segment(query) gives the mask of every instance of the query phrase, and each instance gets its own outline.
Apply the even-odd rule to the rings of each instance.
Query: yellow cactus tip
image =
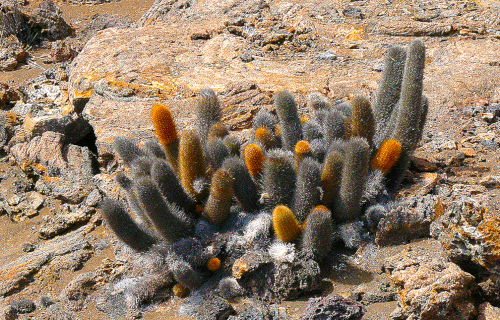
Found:
[[[381,171],[385,174],[391,169],[398,160],[402,149],[401,143],[394,139],[384,140],[372,161],[372,167]]]
[[[280,135],[281,137],[281,128],[279,124],[275,126],[275,135],[279,137]]]
[[[291,242],[295,240],[299,234],[301,230],[300,226],[292,211],[287,207],[283,205],[277,205],[273,211],[273,227],[276,235],[284,242]]]
[[[173,290],[174,295],[180,298],[182,298],[188,295],[189,293],[189,289],[185,287],[180,284],[177,284],[173,287],[172,291]]]
[[[244,152],[245,164],[247,168],[251,175],[256,176],[260,174],[263,168],[265,158],[263,152],[259,146],[255,144],[250,144],[246,146]]]
[[[300,117],[301,124],[304,124],[310,120],[306,117],[302,116],[303,117]]]
[[[303,154],[311,152],[310,144],[306,141],[304,140],[298,141],[295,147],[295,152],[298,154]]]
[[[221,260],[216,257],[210,258],[207,264],[207,268],[211,271],[214,272],[218,270],[221,266]]]
[[[155,130],[156,135],[157,135],[160,142],[164,145],[168,145],[178,139],[178,137],[174,121],[170,109],[166,106],[161,104],[157,104],[152,107],[151,112],[151,117]]]

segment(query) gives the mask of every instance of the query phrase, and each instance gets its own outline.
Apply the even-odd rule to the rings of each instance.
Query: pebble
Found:
[[[326,60],[333,61],[337,60],[337,56],[331,52],[330,51],[326,51],[316,56],[316,59],[319,60]]]
[[[473,148],[463,148],[463,147],[458,149],[459,152],[464,154],[467,157],[476,157],[477,155]]]

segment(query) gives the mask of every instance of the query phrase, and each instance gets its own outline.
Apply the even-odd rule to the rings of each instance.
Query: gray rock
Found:
[[[300,257],[292,262],[273,263],[267,251],[249,251],[240,258],[236,260],[233,266],[233,276],[237,279],[239,284],[249,293],[254,296],[280,300],[283,299],[295,299],[303,294],[315,291],[319,289],[321,285],[320,269],[318,263],[310,258]]]
[[[466,266],[472,264],[480,269],[484,268],[490,273],[496,275],[500,275],[500,244],[497,237],[500,233],[500,219],[496,216],[488,213],[486,208],[482,206],[479,202],[469,198],[464,198],[461,200],[453,203],[430,225],[430,234],[435,238],[440,241],[452,261],[460,265]]]
[[[366,312],[366,308],[362,305],[355,301],[347,298],[344,298],[339,295],[331,295],[323,298],[312,298],[308,300],[308,304],[304,313],[300,319],[303,320],[360,320]]]
[[[286,308],[275,304],[269,304],[258,300],[250,299],[249,301],[250,303],[245,305],[241,311],[237,315],[228,317],[228,320],[287,320],[291,319],[288,314]]]
[[[445,261],[443,257],[434,257],[419,250],[408,249],[391,258],[385,268],[391,275],[391,280],[398,290],[398,307],[391,315],[391,319],[409,319],[422,320],[445,319],[473,319],[476,313],[476,308],[474,302],[474,294],[478,288],[472,275],[460,269],[456,264]]]
[[[352,249],[358,249],[367,238],[367,231],[365,230],[361,221],[352,221],[354,222],[349,222],[339,225],[340,236],[342,239],[346,247]]]
[[[19,41],[16,36],[12,35],[5,38],[0,39],[0,71],[11,71],[15,69],[21,62],[25,60],[27,53]],[[1,29],[2,19],[0,19],[0,30]]]
[[[196,320],[223,320],[227,319],[231,315],[236,314],[235,310],[232,307],[228,302],[221,298],[214,295],[212,295],[205,299],[204,303],[200,307]]]
[[[437,196],[429,195],[422,197],[416,197],[412,198],[406,202],[399,205],[388,212],[379,222],[375,240],[378,245],[383,246],[405,243],[411,240],[423,237],[428,237],[430,232],[429,230],[431,223],[434,219],[437,202]]]
[[[86,207],[78,208],[72,208],[69,206],[63,206],[62,210],[59,211],[55,217],[46,216],[45,223],[41,226],[39,230],[39,234],[40,238],[45,239],[49,239],[54,237],[67,231],[75,228],[82,225],[86,224],[92,217],[95,212],[95,208]]]
[[[52,1],[43,1],[38,8],[33,10],[25,6],[19,6],[16,2],[11,3],[3,1],[2,4],[2,19],[0,19],[0,29],[7,35],[16,35],[22,43],[33,45],[40,42],[46,40],[50,41],[64,38],[72,34],[73,30],[71,26],[65,22],[61,15],[61,12]]]

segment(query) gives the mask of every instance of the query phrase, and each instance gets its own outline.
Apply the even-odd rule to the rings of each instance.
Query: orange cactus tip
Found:
[[[217,271],[221,266],[221,262],[219,258],[213,257],[208,261],[207,266],[208,269],[213,272]]]
[[[259,140],[263,139],[264,138],[268,135],[268,129],[263,127],[259,127],[255,132],[255,137]]]
[[[329,211],[329,210],[326,206],[322,205],[319,205],[315,207],[312,211]]]
[[[377,169],[381,171],[385,174],[391,169],[398,160],[400,156],[401,150],[402,150],[401,143],[394,139],[390,139],[384,141],[379,148],[375,156],[372,161],[372,168]]]
[[[303,154],[311,152],[311,150],[310,146],[308,142],[304,140],[298,141],[295,147],[295,152],[298,154]]]
[[[302,116],[303,117],[300,117],[301,124],[303,124],[309,121],[310,120],[306,117]]]
[[[175,286],[174,284],[173,290],[172,288],[174,295],[175,295],[180,298],[184,297],[189,293],[189,289],[187,288],[186,288],[180,284],[176,284]]]
[[[178,137],[175,124],[169,108],[161,104],[157,104],[152,107],[151,112],[151,116],[152,120],[155,130],[156,135],[157,135],[160,142],[164,145],[168,145],[178,139]]]
[[[255,144],[250,144],[245,148],[244,153],[245,163],[247,168],[251,175],[256,176],[260,174],[263,168],[265,158],[263,152],[259,146]]]

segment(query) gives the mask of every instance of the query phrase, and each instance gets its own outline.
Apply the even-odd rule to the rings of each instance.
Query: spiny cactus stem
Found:
[[[273,226],[276,236],[284,242],[291,242],[295,240],[300,233],[301,229],[299,224],[297,220],[290,209],[283,205],[277,205],[273,211]]]

